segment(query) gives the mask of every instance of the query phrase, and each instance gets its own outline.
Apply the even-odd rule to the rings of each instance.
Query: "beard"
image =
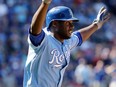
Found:
[[[65,39],[70,39],[71,37],[71,35],[68,35],[65,31],[61,30],[58,30],[57,33],[58,34],[60,38]]]

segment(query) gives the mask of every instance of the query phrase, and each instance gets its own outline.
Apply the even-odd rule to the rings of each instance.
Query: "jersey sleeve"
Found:
[[[72,35],[70,40],[69,41],[70,45],[70,49],[72,49],[73,48],[81,45],[83,41],[82,42],[82,37],[80,33],[81,32],[74,32]]]
[[[82,43],[83,42],[82,37],[80,33],[81,32],[75,31],[77,32],[72,33],[77,36],[79,40],[77,46],[80,46]]]
[[[45,28],[41,30],[43,31],[39,34],[35,36],[36,35],[31,34],[30,30],[28,36],[27,42],[28,40],[29,47],[30,47],[34,49],[39,48],[47,45],[45,45],[47,42],[49,34],[46,28]]]
[[[40,45],[43,40],[45,36],[45,32],[42,30],[43,31],[39,34],[35,36],[36,35],[33,35],[30,31],[29,33],[30,35],[29,36],[30,40],[34,46],[36,46]]]

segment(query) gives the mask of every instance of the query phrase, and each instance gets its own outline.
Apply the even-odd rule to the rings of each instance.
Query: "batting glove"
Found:
[[[102,7],[98,13],[97,17],[94,21],[95,25],[96,23],[98,27],[99,30],[105,22],[108,21],[109,17],[110,19],[110,13],[108,13],[107,9],[104,7]]]
[[[49,4],[50,4],[52,0],[42,0],[44,3]]]

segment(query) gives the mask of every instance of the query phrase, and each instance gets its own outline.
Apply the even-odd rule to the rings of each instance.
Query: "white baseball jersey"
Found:
[[[24,82],[23,87],[61,87],[61,82],[62,84],[63,77],[65,70],[69,63],[70,59],[70,53],[71,49],[79,45],[81,45],[82,41],[82,38],[79,32],[77,32],[74,34],[72,34],[70,39],[64,40],[64,42],[62,43],[55,38],[55,37],[51,35],[52,34],[45,29],[41,31],[43,33],[37,36],[33,36],[35,37],[36,40],[30,40],[30,36],[32,37],[32,35],[30,33],[28,38],[29,48],[28,55],[24,71]],[[40,43],[34,44],[34,41],[36,42],[40,41],[38,42]],[[31,38],[31,39],[35,39],[33,38]]]

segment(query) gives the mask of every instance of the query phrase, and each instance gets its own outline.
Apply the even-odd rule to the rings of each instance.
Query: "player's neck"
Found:
[[[64,39],[63,39],[56,35],[53,36],[62,43],[63,43]]]
[[[58,34],[52,33],[51,33],[54,38],[55,38],[62,43],[63,43],[64,39],[59,36]]]

